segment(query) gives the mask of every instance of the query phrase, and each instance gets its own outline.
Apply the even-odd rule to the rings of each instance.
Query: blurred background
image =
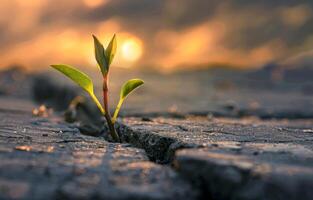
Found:
[[[100,82],[99,70],[96,65],[91,34],[95,34],[106,45],[115,32],[118,36],[118,52],[112,67],[111,85],[113,94],[112,99],[116,103],[120,85],[129,78],[136,77],[144,79],[147,84],[125,104],[126,111],[151,112],[185,112],[206,115],[210,113],[235,116],[253,114],[263,117],[279,116],[284,117],[308,117],[312,115],[313,75],[313,1],[305,0],[228,0],[224,1],[214,0],[89,0],[31,0],[1,0],[0,9],[0,69],[11,71],[17,67],[27,69],[28,73],[46,73],[63,83],[68,84],[67,80],[49,68],[49,64],[64,63],[73,65],[85,71]],[[3,94],[8,93],[18,96],[20,92],[5,91],[11,83],[2,77]],[[19,82],[11,84],[23,84]]]

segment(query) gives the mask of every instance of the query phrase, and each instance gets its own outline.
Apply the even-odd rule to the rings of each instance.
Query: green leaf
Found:
[[[131,79],[129,80],[123,85],[120,93],[120,97],[121,99],[125,99],[130,93],[143,84],[144,84],[144,81],[140,79]]]
[[[120,109],[126,97],[137,88],[145,83],[144,82],[144,81],[140,79],[130,79],[122,86],[120,94],[120,98],[117,106],[112,119],[113,124],[116,120]]]
[[[103,46],[95,35],[92,35],[94,40],[95,56],[96,59],[101,71],[103,75],[107,74],[109,69],[107,62],[107,60],[105,54],[105,50]]]
[[[106,59],[108,60],[106,60],[108,64],[109,67],[110,65],[111,64],[116,53],[117,45],[116,36],[114,33],[114,36],[112,38],[105,51]]]
[[[62,64],[58,64],[60,65],[52,65],[50,66],[62,73],[73,81],[85,90],[91,97],[98,107],[101,112],[104,113],[104,110],[94,93],[94,90],[93,83],[89,76],[71,66]]]

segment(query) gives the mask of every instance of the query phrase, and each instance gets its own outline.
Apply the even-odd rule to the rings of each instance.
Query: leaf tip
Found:
[[[51,64],[50,67],[55,68],[56,68],[60,65],[56,64]]]
[[[99,40],[96,35],[92,34],[93,40],[94,38],[94,43],[98,43],[101,44]]]
[[[141,79],[131,79],[135,81],[136,81],[138,86],[140,86],[144,84],[145,82]]]

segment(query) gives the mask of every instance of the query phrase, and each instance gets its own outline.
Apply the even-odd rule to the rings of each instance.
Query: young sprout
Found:
[[[103,80],[103,107],[94,93],[94,88],[93,83],[89,76],[69,65],[62,64],[52,65],[50,66],[62,73],[73,81],[86,91],[99,109],[105,118],[108,124],[109,132],[112,137],[116,142],[120,142],[119,134],[118,135],[114,126],[120,109],[124,101],[129,94],[144,83],[142,79],[132,79],[127,81],[122,87],[120,93],[120,98],[114,114],[112,118],[109,110],[109,106],[108,93],[109,92],[108,85],[108,79],[110,66],[116,53],[117,44],[115,34],[108,45],[106,49],[105,49],[96,36],[93,35],[95,51],[95,57],[102,74]]]

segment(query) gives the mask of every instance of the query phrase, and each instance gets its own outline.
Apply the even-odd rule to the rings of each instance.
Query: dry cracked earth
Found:
[[[138,116],[138,114],[119,119],[117,127],[123,143],[113,143],[108,141],[105,131],[96,136],[86,135],[79,123],[67,123],[59,111],[44,117],[34,116],[31,111],[36,105],[28,98],[6,94],[0,96],[0,199],[110,199],[114,200],[135,199],[167,200],[174,199],[285,199],[313,199],[313,118],[297,119],[262,119],[256,117],[232,118],[219,116],[203,115],[199,116],[192,115]]]

